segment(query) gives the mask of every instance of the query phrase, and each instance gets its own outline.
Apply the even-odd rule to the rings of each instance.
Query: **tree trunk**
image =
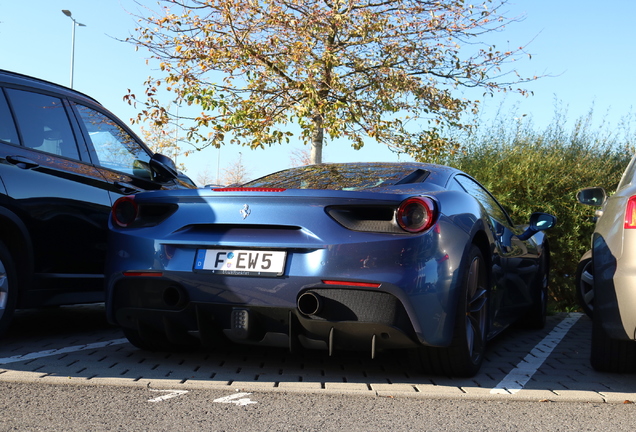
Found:
[[[310,162],[313,164],[317,164],[322,163],[322,153],[324,132],[323,129],[323,122],[322,115],[318,115],[313,118],[314,128],[312,140],[312,144],[310,158]]]

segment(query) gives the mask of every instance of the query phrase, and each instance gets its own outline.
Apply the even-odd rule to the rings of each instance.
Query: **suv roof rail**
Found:
[[[0,69],[0,81],[2,80],[2,76],[9,76],[15,78],[15,83],[19,85],[21,80],[26,84],[35,84],[42,87],[53,87],[56,92],[61,90],[81,96],[88,99],[100,105],[102,104],[94,98],[88,95],[66,86],[49,81],[39,78],[4,69]]]

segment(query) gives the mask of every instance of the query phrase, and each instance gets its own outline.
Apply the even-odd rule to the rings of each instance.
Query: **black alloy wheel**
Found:
[[[471,369],[477,366],[478,371],[483,359],[485,348],[487,333],[487,321],[488,297],[487,276],[485,264],[480,252],[476,247],[471,251],[472,257],[466,283],[465,331],[466,359],[470,361],[465,368]]]
[[[479,371],[485,354],[488,329],[488,314],[489,278],[486,263],[479,248],[473,245],[467,257],[465,269],[462,279],[461,292],[458,300],[453,339],[450,346],[441,348],[424,347],[414,350],[411,358],[420,369],[430,373],[455,377],[472,377]]]

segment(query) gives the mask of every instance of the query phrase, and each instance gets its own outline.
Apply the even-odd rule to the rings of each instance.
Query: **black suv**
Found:
[[[5,330],[16,309],[104,301],[103,271],[107,240],[107,222],[112,203],[119,197],[145,190],[195,187],[191,180],[177,172],[173,161],[163,155],[155,154],[121,121],[92,98],[70,89],[41,80],[0,69],[0,333]]]

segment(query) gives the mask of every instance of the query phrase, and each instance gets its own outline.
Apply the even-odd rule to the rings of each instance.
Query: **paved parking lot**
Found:
[[[395,397],[497,399],[534,401],[565,401],[622,403],[636,401],[636,375],[596,373],[588,364],[591,321],[582,314],[560,314],[549,317],[548,324],[543,331],[530,331],[513,328],[491,343],[483,366],[479,374],[470,380],[410,373],[406,360],[393,353],[373,360],[361,353],[337,353],[333,358],[320,351],[306,351],[293,355],[285,350],[256,347],[234,346],[217,351],[179,354],[171,353],[152,353],[139,350],[127,343],[120,330],[107,324],[103,316],[103,305],[20,312],[0,347],[0,382],[33,382],[72,385],[100,385],[133,386],[180,390],[220,388],[235,391],[269,391],[365,394],[374,397]]]

